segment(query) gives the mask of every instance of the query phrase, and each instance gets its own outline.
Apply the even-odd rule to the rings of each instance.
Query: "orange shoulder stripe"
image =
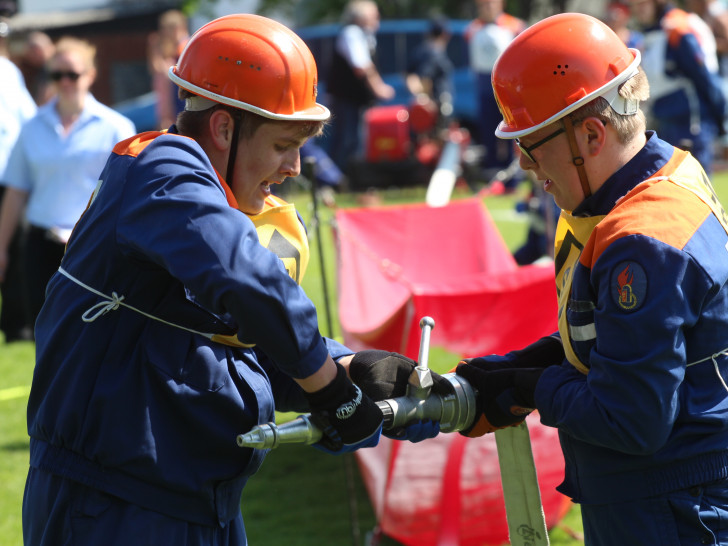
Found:
[[[119,155],[124,155],[132,157],[136,157],[155,139],[167,131],[148,131],[134,136],[120,142],[113,148],[113,153]],[[216,171],[215,171],[219,181],[223,188],[229,205],[233,208],[238,209],[239,207],[235,197],[230,187]],[[180,134],[181,138],[190,138]]]
[[[598,259],[604,250],[618,239],[632,235],[639,234],[650,237],[681,250],[712,211],[694,193],[667,180],[654,178],[639,185],[630,192],[629,205],[624,207],[618,203],[602,222],[595,227],[593,234],[580,256],[580,262],[589,269]],[[686,154],[677,149],[670,161],[654,177],[659,177],[674,170],[671,165]],[[654,206],[659,202],[659,208]]]
[[[668,41],[671,47],[676,47],[680,41],[682,37],[693,32],[689,22],[688,13],[680,9],[673,9],[668,12],[663,21],[663,27],[668,36]]]
[[[119,155],[125,155],[135,157],[139,155],[152,141],[163,133],[158,131],[147,131],[149,132],[144,132],[117,143],[113,149],[113,153]]]

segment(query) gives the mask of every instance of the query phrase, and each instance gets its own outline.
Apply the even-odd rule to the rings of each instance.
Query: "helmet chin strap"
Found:
[[[573,162],[577,169],[581,185],[585,199],[591,195],[591,191],[588,180],[587,174],[584,167],[584,159],[579,153],[572,121],[570,116],[568,115],[563,118],[563,122],[571,151]]]
[[[228,160],[225,182],[232,188],[233,184],[232,178],[236,161],[238,144],[241,123],[238,116],[234,115],[232,116],[233,122],[233,131]]]

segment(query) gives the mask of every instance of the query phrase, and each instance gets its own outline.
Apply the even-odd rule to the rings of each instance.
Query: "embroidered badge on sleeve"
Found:
[[[645,271],[637,262],[627,261],[619,264],[612,272],[611,281],[612,294],[618,307],[625,311],[633,311],[638,309],[643,303],[646,297],[647,285],[647,281]]]

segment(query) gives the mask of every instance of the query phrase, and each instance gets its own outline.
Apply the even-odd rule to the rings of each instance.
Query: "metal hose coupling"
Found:
[[[431,392],[424,400],[410,394],[405,396],[376,402],[383,414],[383,429],[387,430],[402,427],[425,419],[440,422],[440,432],[456,432],[469,427],[475,420],[475,391],[465,379],[452,372],[441,376],[449,381],[453,388],[451,393],[443,396]],[[305,414],[278,426],[272,422],[254,427],[251,431],[237,436],[237,446],[260,449],[270,449],[286,443],[311,444],[318,442],[322,436],[321,430],[311,421],[310,414]]]
[[[452,385],[451,392],[445,395],[436,394],[431,391],[433,383],[428,364],[428,357],[430,332],[434,326],[434,319],[425,316],[419,323],[422,330],[419,361],[408,380],[407,395],[400,397],[376,402],[383,414],[383,429],[387,430],[403,427],[421,420],[428,420],[440,422],[440,432],[456,432],[468,427],[475,421],[475,408],[476,392],[465,379],[453,373],[441,375]],[[310,414],[305,414],[279,426],[272,422],[254,427],[251,431],[237,436],[237,446],[260,449],[270,449],[286,443],[312,444],[318,442],[322,436],[322,432],[311,419]]]

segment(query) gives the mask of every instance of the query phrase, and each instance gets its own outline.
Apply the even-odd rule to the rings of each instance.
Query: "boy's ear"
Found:
[[[220,150],[225,150],[229,148],[231,143],[234,127],[233,118],[225,109],[216,109],[210,116],[208,124],[210,134],[210,138],[215,147]]]

